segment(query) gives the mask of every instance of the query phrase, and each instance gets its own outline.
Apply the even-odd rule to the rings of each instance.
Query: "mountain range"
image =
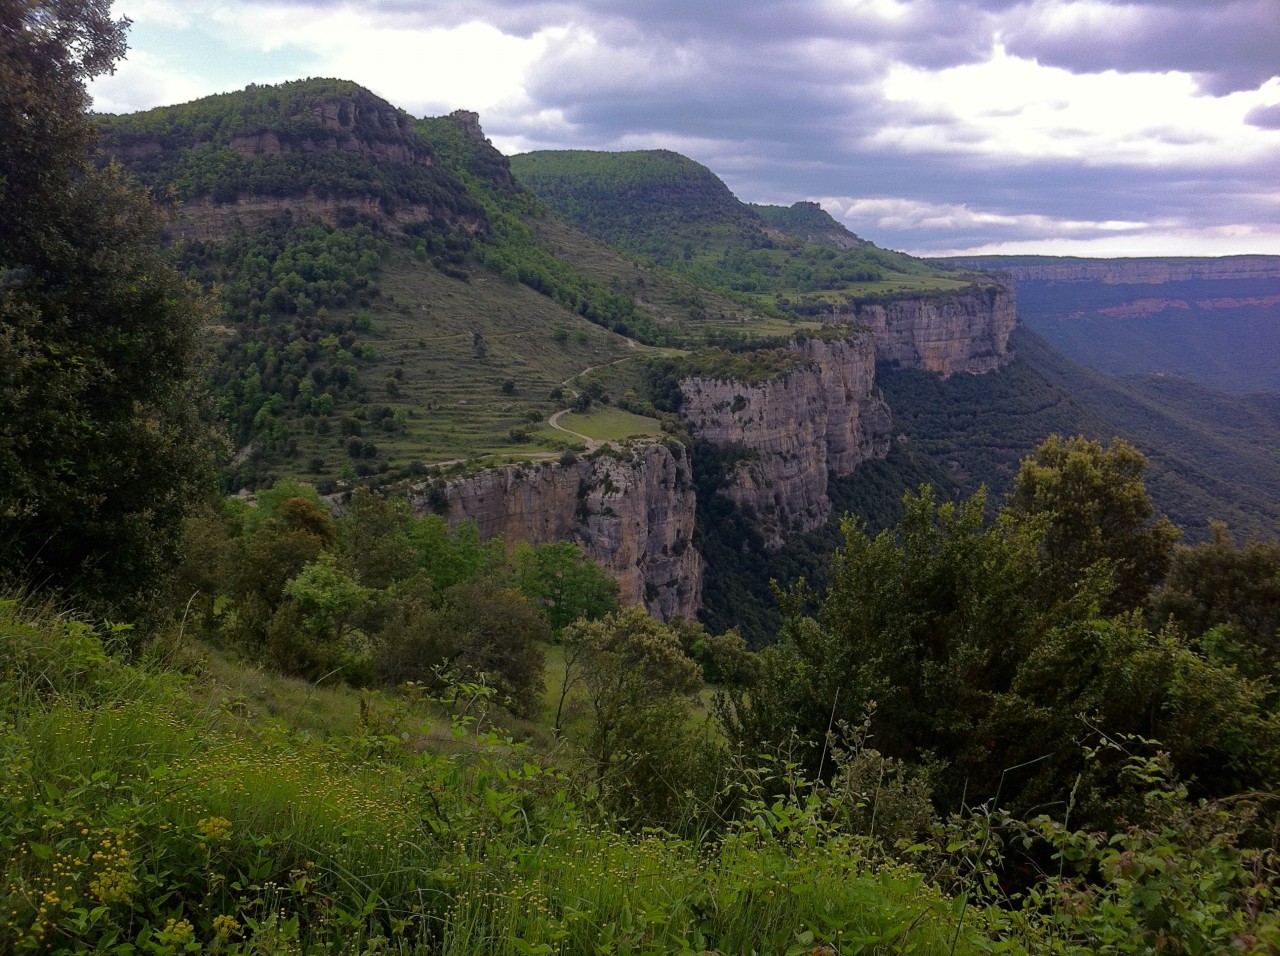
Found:
[[[506,158],[489,144],[473,112],[420,120],[346,81],[310,80],[241,91],[138,114],[101,117],[102,149],[172,206],[173,255],[218,299],[220,318],[210,329],[210,386],[238,451],[227,469],[229,492],[299,476],[336,498],[358,482],[409,496],[416,507],[515,541],[576,540],[620,580],[623,596],[667,617],[700,613],[712,624],[749,624],[768,616],[767,579],[819,573],[842,510],[854,510],[874,525],[890,522],[903,491],[925,480],[946,495],[1007,488],[1019,459],[1051,432],[1125,437],[1149,455],[1148,485],[1156,502],[1194,537],[1212,516],[1245,533],[1273,533],[1280,516],[1280,403],[1272,349],[1277,259],[1144,262],[1102,269],[1069,260],[928,262],[880,248],[843,227],[812,202],[760,207],[740,202],[711,170],[674,152],[541,152]],[[1165,320],[1152,335],[1164,350],[1143,346],[1138,321]],[[1226,319],[1208,339],[1196,339],[1204,317]],[[1167,314],[1192,321],[1171,335]]]

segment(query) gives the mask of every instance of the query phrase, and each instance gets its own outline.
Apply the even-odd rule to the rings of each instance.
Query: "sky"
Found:
[[[241,88],[309,77],[334,77],[356,81],[416,117],[473,109],[494,145],[508,155],[538,149],[674,149],[710,167],[745,202],[785,204],[814,200],[854,232],[880,245],[917,254],[1176,255],[1280,254],[1280,0],[357,0],[116,0],[114,15],[131,19],[129,52],[114,74],[94,80],[89,89],[100,112],[132,112]]]

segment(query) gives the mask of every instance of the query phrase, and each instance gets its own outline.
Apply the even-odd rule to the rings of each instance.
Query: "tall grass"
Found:
[[[278,721],[248,718],[240,700],[227,701],[189,675],[124,657],[120,633],[10,600],[0,603],[0,953],[457,954],[784,954],[1038,952],[1276,952],[1280,942],[1270,858],[1234,848],[1218,816],[1197,810],[1171,789],[1153,797],[1180,808],[1159,828],[1104,839],[1043,822],[1005,833],[990,845],[1034,836],[1106,877],[1088,887],[1048,879],[1024,899],[1001,897],[988,872],[973,875],[973,903],[947,896],[911,866],[887,861],[871,842],[841,830],[818,788],[753,804],[715,835],[692,841],[661,832],[628,832],[593,803],[591,791],[526,748],[462,717],[440,725],[439,710],[410,699],[373,699],[353,733],[322,739]],[[442,732],[455,740],[452,748],[427,749]]]

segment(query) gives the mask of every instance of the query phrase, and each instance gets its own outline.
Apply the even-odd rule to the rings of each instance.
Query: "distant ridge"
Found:
[[[871,246],[869,242],[860,238],[837,221],[816,202],[800,201],[788,206],[750,204],[750,208],[767,223],[782,232],[807,242],[828,245],[841,250]]]

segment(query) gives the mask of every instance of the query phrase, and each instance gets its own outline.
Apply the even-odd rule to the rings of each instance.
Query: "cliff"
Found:
[[[695,377],[681,381],[682,414],[695,436],[722,447],[741,449],[743,453],[721,493],[754,516],[768,547],[779,548],[789,537],[824,524],[832,508],[827,493],[829,475],[849,475],[863,460],[885,457],[889,448],[890,411],[874,387],[876,348],[872,336],[863,335],[833,342],[811,339],[791,346],[808,360],[806,366],[759,384]]]
[[[961,292],[854,305],[844,317],[853,324],[870,328],[875,340],[876,360],[911,368],[921,368],[947,376],[958,372],[983,373],[997,369],[1012,359],[1007,343],[1017,321],[1014,291],[1003,285],[989,284]]]
[[[958,258],[949,261],[967,268],[998,270],[1020,281],[1071,282],[1100,282],[1106,284],[1160,284],[1178,281],[1256,279],[1280,278],[1280,256],[1242,255],[1238,256],[1191,258],[1139,258],[1089,259],[1066,257],[998,257]]]
[[[532,466],[505,466],[447,483],[443,490],[445,504],[442,513],[451,526],[474,520],[482,537],[501,535],[508,546],[572,539],[619,582],[619,598],[626,604],[643,603],[653,615],[668,620],[676,616],[695,617],[701,601],[701,559],[692,542],[696,501],[688,458],[681,446],[650,443],[631,446],[619,455],[602,454],[565,464],[548,462]],[[429,511],[425,493],[409,497],[416,513]]]

